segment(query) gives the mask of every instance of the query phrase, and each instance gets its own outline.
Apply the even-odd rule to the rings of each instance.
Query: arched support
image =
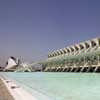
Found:
[[[72,67],[70,71],[71,73],[74,68]]]
[[[84,67],[83,71],[80,72],[87,72],[88,67]]]
[[[65,72],[70,72],[71,68],[72,67],[68,67],[67,71]]]
[[[99,67],[95,67],[94,72],[97,72]]]
[[[75,71],[73,72],[80,72],[81,68],[82,67],[77,67]]]
[[[74,44],[75,52],[74,54],[76,55],[79,54],[80,48],[78,44],[76,44],[75,46]]]
[[[85,67],[82,67],[80,71],[80,72],[84,72],[83,71]]]
[[[86,72],[90,72],[91,68],[92,67],[88,67]]]
[[[86,72],[94,72],[95,67],[89,67],[88,71]]]
[[[64,68],[63,71],[63,72],[67,72],[68,68]]]

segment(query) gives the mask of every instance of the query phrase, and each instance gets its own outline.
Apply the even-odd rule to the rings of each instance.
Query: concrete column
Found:
[[[84,72],[83,71],[85,67],[82,67],[80,71],[80,72]]]
[[[80,71],[81,72],[83,72],[84,68],[87,66],[85,56],[84,59],[84,67],[83,65]]]
[[[95,67],[94,72],[97,72],[98,68],[99,67]]]
[[[86,72],[90,72],[91,68],[91,66],[89,66]]]
[[[72,67],[70,71],[71,73],[73,71],[74,67]]]
[[[78,72],[79,68],[78,66],[74,72]]]

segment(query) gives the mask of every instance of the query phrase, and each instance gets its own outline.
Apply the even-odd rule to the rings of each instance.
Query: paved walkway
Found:
[[[5,99],[8,100],[38,100],[34,97],[29,93],[23,89],[19,86],[16,85],[13,81],[9,80],[2,79],[2,80],[10,93],[14,99]],[[0,100],[2,100],[1,98]]]

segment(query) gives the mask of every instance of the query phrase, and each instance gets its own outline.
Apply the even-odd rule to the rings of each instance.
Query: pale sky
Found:
[[[24,60],[28,61],[32,61],[36,60],[43,59],[47,56],[48,52],[65,47],[71,44],[78,43],[79,41],[83,41],[86,40],[100,36],[100,0],[0,0],[0,51],[0,61],[1,65],[3,65],[9,56],[19,57],[21,56]]]

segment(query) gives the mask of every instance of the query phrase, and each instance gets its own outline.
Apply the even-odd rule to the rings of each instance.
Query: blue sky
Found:
[[[100,36],[100,0],[0,0],[0,58],[1,64],[6,61],[9,56],[13,56],[18,57],[22,56],[23,59],[27,61],[32,61],[45,58],[48,53],[49,52],[57,49],[62,48],[71,44],[78,43],[79,41],[83,41],[86,40]]]

